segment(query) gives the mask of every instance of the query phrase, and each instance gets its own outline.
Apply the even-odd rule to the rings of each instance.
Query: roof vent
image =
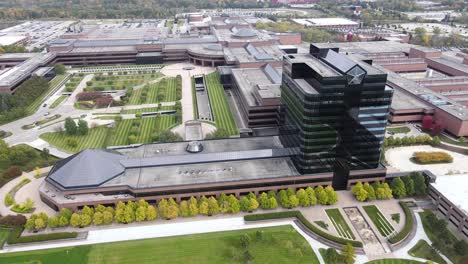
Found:
[[[191,141],[193,142],[189,142],[186,148],[186,151],[190,153],[198,153],[202,151],[203,151],[203,145],[198,141]]]

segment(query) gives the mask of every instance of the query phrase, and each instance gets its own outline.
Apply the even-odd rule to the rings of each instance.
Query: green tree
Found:
[[[367,200],[370,201],[371,201],[376,199],[376,196],[375,191],[372,185],[370,185],[367,181],[363,186],[364,189],[367,193]]]
[[[166,219],[167,217],[168,203],[166,199],[161,199],[158,204],[158,211],[161,218]]]
[[[259,204],[262,209],[269,209],[270,207],[268,195],[264,192],[262,192],[259,197],[258,200]]]
[[[183,202],[182,200],[179,206],[180,208],[180,214],[182,217],[186,217],[190,216],[189,211],[189,206],[188,202],[184,200]]]
[[[240,210],[240,205],[239,201],[235,196],[231,194],[228,198],[229,207],[227,212],[233,214],[235,214],[239,212]]]
[[[96,206],[95,206],[94,210],[97,214],[97,212],[103,213],[106,209],[106,207],[100,204]]]
[[[279,195],[279,200],[282,207],[286,208],[290,208],[291,205],[290,204],[289,197],[286,191],[287,190],[281,190],[278,195]]]
[[[103,224],[107,225],[112,223],[113,219],[113,215],[112,213],[108,211],[105,211],[101,214],[103,214]]]
[[[334,190],[332,186],[326,186],[324,190],[327,196],[327,204],[329,205],[336,204],[334,203],[338,202],[338,195]]]
[[[57,216],[53,216],[48,219],[47,224],[49,228],[55,228],[59,226],[59,217]]]
[[[245,196],[241,198],[240,203],[240,210],[244,212],[245,212],[249,211],[250,205],[250,199]]]
[[[64,74],[66,71],[66,69],[64,65],[62,64],[55,64],[54,67],[55,73],[58,75]]]
[[[59,219],[59,225],[60,227],[64,227],[69,225],[69,220],[68,218],[64,216],[60,216]]]
[[[95,213],[93,217],[93,224],[98,225],[102,225],[104,221],[104,218],[103,213],[98,211],[98,212]]]
[[[69,135],[76,135],[77,133],[77,126],[75,122],[71,117],[67,117],[65,120],[64,129],[65,127],[65,132]]]
[[[87,135],[88,133],[89,127],[88,129],[88,124],[85,120],[81,119],[78,122],[77,130],[77,134],[80,135]]]
[[[38,218],[34,221],[35,229],[36,230],[40,230],[45,228],[46,227],[46,223],[42,218]]]
[[[212,196],[208,199],[208,215],[210,215],[210,216],[218,214],[220,209],[219,210],[219,205],[217,200]]]
[[[199,206],[199,213],[203,215],[208,215],[209,213],[208,202],[206,201],[202,201],[200,205]]]
[[[35,221],[36,219],[31,216],[31,218],[30,218],[26,221],[25,226],[24,226],[26,230],[34,230],[35,226]]]
[[[228,210],[229,205],[228,200],[228,196],[226,194],[222,193],[219,197],[218,199],[218,203],[220,210],[221,213],[226,213]]]
[[[121,208],[117,208],[115,211],[115,218],[116,222],[121,223],[125,223],[125,217],[124,213],[125,207],[123,209]]]
[[[92,217],[94,213],[94,209],[90,207],[86,206],[85,205],[81,211],[81,214],[85,214],[90,216],[91,217]]]
[[[69,220],[71,219],[72,213],[68,208],[65,208],[61,209],[59,214],[62,218],[62,216],[68,219]]]
[[[424,176],[420,173],[412,173],[411,175],[410,173],[412,180],[413,178],[414,183],[415,195],[421,196],[422,195],[426,195],[427,193],[427,185]]]
[[[342,250],[341,250],[346,264],[354,264],[355,262],[355,250],[353,246],[349,243],[348,243],[344,246],[343,246]]]
[[[82,214],[80,217],[80,227],[84,227],[89,226],[92,222],[92,218],[91,216],[86,214]]]
[[[139,206],[135,212],[135,218],[137,222],[141,222],[146,220],[146,207],[143,206]]]
[[[194,216],[198,215],[199,211],[198,204],[198,202],[196,198],[192,196],[189,200],[189,214],[190,216]]]
[[[434,136],[432,139],[431,145],[434,146],[439,146],[441,143],[441,141],[439,137],[438,136]]]
[[[275,197],[270,197],[269,202],[271,210],[272,209],[276,209],[278,205],[277,201]]]
[[[5,206],[9,207],[9,206],[13,205],[14,201],[13,196],[12,198],[11,194],[7,193],[5,196],[5,202],[4,200]]]
[[[299,200],[295,194],[291,195],[289,197],[289,202],[290,208],[294,208],[298,206],[299,204]]]
[[[359,182],[354,186],[352,188],[352,192],[358,201],[362,201],[360,202],[367,200],[368,196],[368,192],[365,190],[361,182]]]
[[[147,221],[151,221],[155,219],[156,219],[157,215],[157,212],[154,206],[150,205],[146,208],[146,213]]]
[[[299,200],[299,205],[303,207],[307,207],[310,206],[310,200],[308,196],[308,195],[305,190],[301,188],[302,189],[297,190],[296,195]]]
[[[124,222],[127,223],[131,223],[135,221],[135,212],[132,204],[130,203],[128,204],[127,204],[125,209],[124,210]]]
[[[250,201],[248,211],[250,212],[256,210],[258,208],[259,204],[256,199],[252,199],[254,198],[248,200]]]
[[[309,187],[307,187],[306,190],[305,190],[308,196],[310,201],[310,205],[316,205],[317,203],[317,199],[316,194],[313,188]]]
[[[402,178],[402,179],[405,185],[406,193],[409,196],[413,196],[415,194],[415,190],[414,181],[411,177],[407,176],[406,176]]]
[[[402,181],[400,177],[399,177],[392,179],[391,185],[392,193],[395,197],[399,198],[407,196],[406,195],[406,190],[404,182]]]
[[[170,204],[168,207],[167,212],[166,219],[170,220],[171,219],[177,218],[179,214],[179,210],[178,206],[174,205],[175,204]]]
[[[75,213],[73,213],[70,220],[70,225],[74,227],[79,227],[81,224],[81,218],[79,214]]]

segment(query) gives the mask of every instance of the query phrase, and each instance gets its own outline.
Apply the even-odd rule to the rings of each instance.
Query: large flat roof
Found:
[[[468,201],[468,178],[466,178],[466,175],[452,175],[448,176],[438,176],[435,183],[430,184],[441,193],[449,200],[466,214],[467,214],[468,210],[468,203],[465,201]]]

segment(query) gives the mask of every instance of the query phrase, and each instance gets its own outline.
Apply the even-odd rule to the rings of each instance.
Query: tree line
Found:
[[[169,220],[179,217],[193,217],[199,215],[211,216],[219,214],[236,214],[240,212],[253,212],[259,208],[266,209],[276,209],[280,204],[283,208],[308,207],[318,204],[327,205],[335,204],[338,200],[338,196],[331,186],[317,186],[315,189],[310,187],[296,190],[290,188],[277,193],[273,191],[263,192],[257,197],[255,194],[251,193],[239,199],[233,195],[222,194],[217,198],[213,196],[208,197],[202,196],[198,199],[192,196],[190,199],[181,201],[179,204],[172,198],[160,200],[157,205],[153,205],[142,199],[136,202],[130,201],[126,203],[119,201],[115,207],[109,206],[98,205],[94,207],[85,206],[79,211],[73,212],[65,208],[61,210],[58,215],[49,217],[46,213],[33,214],[26,222],[25,229],[37,231],[47,227],[51,228],[64,227],[70,225],[74,227],[85,227],[92,224],[97,225],[106,225],[114,222],[127,224],[133,222],[152,221],[157,218]]]
[[[409,196],[421,196],[427,194],[427,185],[425,177],[421,173],[417,172],[413,172],[406,176],[394,178],[389,185],[388,183],[384,182],[379,182],[377,181],[371,184],[359,182],[353,186],[351,190],[353,194],[358,201],[371,201],[377,199],[389,199],[394,197],[399,198],[403,198]]]

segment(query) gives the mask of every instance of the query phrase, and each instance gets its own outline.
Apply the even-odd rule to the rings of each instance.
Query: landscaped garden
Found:
[[[69,96],[63,95],[62,95],[54,101],[50,106],[51,109],[54,109],[55,108],[67,98]]]
[[[11,263],[59,263],[66,259],[67,263],[140,263],[152,263],[160,261],[166,263],[316,263],[320,263],[310,246],[302,236],[290,226],[273,227],[201,234],[118,242],[34,251],[4,254],[0,255],[0,262]]]
[[[127,74],[125,71],[123,74],[115,75],[111,72],[107,73],[107,76],[100,73],[95,74],[91,81],[87,81],[85,91],[94,91],[117,90],[124,90],[139,85],[143,84],[151,80],[159,78],[163,75],[155,70],[151,71],[143,71],[142,74]]]
[[[215,124],[218,129],[223,129],[229,135],[238,135],[239,133],[238,129],[233,116],[229,107],[226,96],[224,92],[224,88],[220,82],[219,74],[216,72],[206,75],[205,76],[205,81],[208,92],[210,104],[212,108],[214,119]]]
[[[463,240],[458,240],[451,232],[447,227],[447,222],[442,219],[438,219],[431,211],[426,209],[424,212],[420,212],[419,214],[421,218],[425,232],[431,241],[431,247],[439,251],[451,260],[455,264],[461,264],[468,263],[468,247],[467,243]]]
[[[161,115],[149,117],[142,117],[141,113],[137,114],[137,118],[133,119],[123,119],[119,116],[115,117],[116,123],[113,127],[101,126],[87,129],[85,133],[68,132],[67,127],[67,120],[65,126],[65,130],[60,132],[49,132],[40,135],[40,138],[61,149],[71,152],[78,152],[84,149],[91,148],[104,148],[108,146],[119,145],[125,145],[137,143],[148,143],[157,141],[161,141],[159,137],[162,132],[167,130],[179,123],[181,118],[180,111],[176,111],[176,114],[166,115]]]
[[[176,77],[166,77],[155,83],[145,85],[141,88],[137,89],[133,89],[127,103],[129,105],[149,104],[163,102],[174,102],[180,100],[182,97],[182,90],[181,75]]]
[[[343,217],[339,210],[340,209],[325,209],[326,213],[330,219],[336,230],[339,235],[347,239],[353,240],[356,238],[355,237],[353,233]]]
[[[2,140],[0,140],[0,187],[4,185],[7,182],[21,175],[23,171],[31,171],[38,167],[46,167],[54,164],[58,159],[48,154],[48,151],[39,151],[27,145],[21,144],[10,147]]]
[[[408,253],[412,256],[429,260],[436,262],[440,264],[445,264],[446,262],[428,243],[424,240],[419,240],[415,246],[408,251]]]
[[[391,234],[395,231],[394,227],[389,223],[385,217],[375,205],[369,205],[367,206],[363,206],[363,208],[370,218],[371,220],[377,228],[381,235],[385,237],[389,236]]]
[[[368,264],[424,264],[424,262],[417,261],[413,260],[405,259],[378,259],[380,260],[375,260],[365,263]]]

